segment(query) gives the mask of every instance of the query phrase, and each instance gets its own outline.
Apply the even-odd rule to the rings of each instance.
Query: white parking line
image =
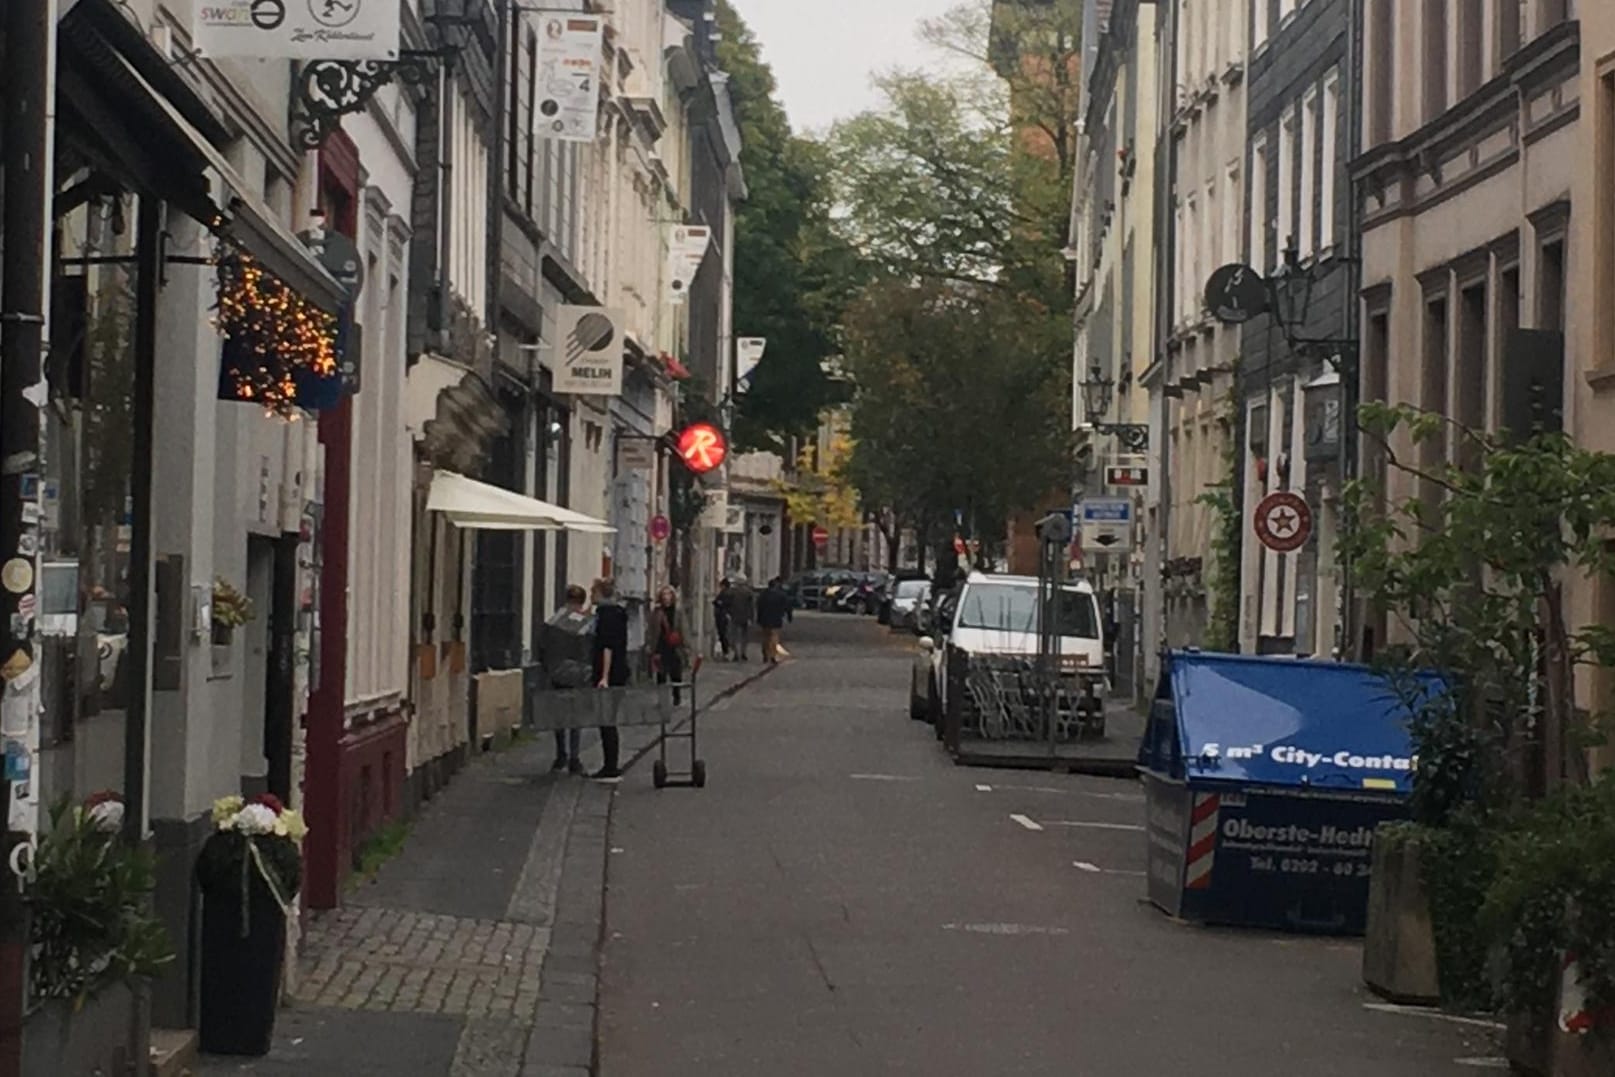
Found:
[[[974,789],[979,792],[991,792],[993,787],[991,785],[977,784]]]
[[[1101,873],[1103,870],[1096,865],[1089,862],[1081,861],[1074,861],[1073,866],[1085,872],[1094,873]]]
[[[1099,822],[1077,821],[1045,821],[1045,825],[1050,826],[1109,830],[1133,832],[1142,832],[1146,829],[1143,825]]]
[[[1455,1060],[1457,1065],[1473,1068],[1506,1071],[1511,1069],[1511,1065],[1506,1058],[1491,1056],[1493,1057],[1477,1057],[1459,1058]]]
[[[923,780],[916,776],[890,775],[884,774],[851,774],[849,779],[856,780],[890,782],[915,782]]]
[[[1036,831],[1040,831],[1044,829],[1040,824],[1023,814],[1012,814],[1010,818],[1027,830]]]
[[[1006,936],[1043,935],[1061,936],[1070,934],[1069,929],[1060,927],[1006,923],[949,923],[941,926],[944,931],[955,931],[978,934]]]
[[[1364,1009],[1386,1013],[1420,1017],[1497,1030],[1507,1029],[1505,1024],[1490,1020],[1447,1013],[1431,1008],[1379,1002],[1364,1003]]]
[[[1082,861],[1074,861],[1073,866],[1082,871],[1089,873],[1097,873],[1111,875],[1133,877],[1143,877],[1147,874],[1142,871],[1103,868],[1090,862]]]

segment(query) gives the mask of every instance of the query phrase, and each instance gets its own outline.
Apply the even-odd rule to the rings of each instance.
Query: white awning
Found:
[[[438,471],[434,475],[426,509],[443,513],[455,526],[467,529],[498,530],[562,530],[596,534],[611,534],[617,530],[603,521],[536,499],[450,472]]]

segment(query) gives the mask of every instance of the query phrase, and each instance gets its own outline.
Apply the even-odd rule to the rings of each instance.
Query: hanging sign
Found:
[[[738,338],[737,343],[737,357],[736,388],[737,392],[743,393],[750,387],[750,379],[764,354],[767,343],[766,338]]]
[[[540,16],[537,81],[540,93],[535,120],[540,136],[560,141],[592,142],[596,139],[599,108],[599,64],[602,51],[603,20],[599,16],[549,12]]]
[[[567,394],[617,396],[622,392],[623,363],[621,335],[618,328],[622,319],[617,312],[598,307],[563,306],[558,309],[556,339],[550,346],[550,357],[554,378],[554,391]]]
[[[669,239],[667,272],[669,300],[674,303],[682,303],[695,276],[705,258],[711,239],[711,228],[704,226],[677,225],[672,228]]]
[[[397,60],[400,48],[401,6],[396,0],[194,0],[191,40],[199,55],[207,57],[242,57],[303,60]]]
[[[631,437],[618,440],[617,451],[618,470],[622,472],[654,470],[656,461],[656,442],[649,438]]]
[[[1125,497],[1091,497],[1083,499],[1076,507],[1078,516],[1082,550],[1090,553],[1112,551],[1119,552],[1130,547],[1132,535],[1132,501]]]
[[[688,469],[694,474],[701,475],[712,471],[719,467],[727,457],[728,445],[723,433],[710,423],[698,422],[687,427],[680,433],[677,443],[677,451]]]

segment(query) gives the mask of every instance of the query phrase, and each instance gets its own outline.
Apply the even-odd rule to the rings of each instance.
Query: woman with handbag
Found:
[[[660,591],[650,617],[648,638],[658,684],[672,683],[676,685],[682,682],[688,648],[684,620],[678,604],[677,592],[670,586],[663,586]],[[673,701],[676,706],[681,702],[681,690],[676,686],[673,690]]]

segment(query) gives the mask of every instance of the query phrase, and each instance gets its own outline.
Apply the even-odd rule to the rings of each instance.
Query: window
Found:
[[[1493,71],[1500,70],[1504,62],[1522,46],[1522,0],[1498,0],[1496,17],[1497,23],[1495,38],[1495,54],[1493,58]]]
[[[1448,106],[1447,91],[1448,87],[1447,0],[1424,0],[1422,30],[1422,42],[1424,57],[1423,118],[1427,122],[1442,114]]]
[[[1316,214],[1315,199],[1317,191],[1317,117],[1318,93],[1315,87],[1306,92],[1301,105],[1301,142],[1298,240],[1296,245],[1302,258],[1308,258],[1314,253],[1315,241],[1314,219]]]
[[[1570,16],[1570,0],[1540,0],[1539,4],[1538,33],[1545,33],[1561,23],[1567,21]]]
[[[1187,239],[1185,233],[1185,213],[1184,206],[1180,201],[1174,211],[1173,277],[1174,311],[1175,315],[1174,322],[1182,322],[1186,275],[1184,269],[1186,255]]]
[[[1220,264],[1240,261],[1241,256],[1239,231],[1242,220],[1240,212],[1242,205],[1238,200],[1239,192],[1239,166],[1237,162],[1228,165],[1226,173],[1226,185],[1225,208],[1221,216],[1223,230],[1220,249]]]
[[[1296,114],[1293,105],[1285,111],[1280,123],[1278,154],[1276,232],[1272,266],[1282,264],[1287,251],[1293,248],[1295,241],[1294,211]]]
[[[1394,115],[1396,24],[1393,6],[1396,0],[1370,0],[1367,57],[1369,68],[1369,93],[1366,140],[1368,147],[1379,145],[1392,137]]]
[[[1264,47],[1270,33],[1269,22],[1269,5],[1272,0],[1253,0],[1252,17],[1252,52],[1257,51]]]
[[[1322,161],[1319,184],[1319,210],[1320,216],[1319,251],[1327,254],[1335,245],[1336,207],[1336,181],[1339,168],[1339,124],[1340,86],[1338,72],[1331,72],[1325,79],[1322,102]]]
[[[1215,181],[1209,181],[1206,186],[1203,218],[1202,261],[1202,273],[1192,282],[1197,294],[1203,294],[1205,278],[1221,264],[1219,220],[1217,213],[1217,195]]]
[[[1192,194],[1185,204],[1185,231],[1184,240],[1187,251],[1184,268],[1185,276],[1181,308],[1183,318],[1192,321],[1198,308],[1194,293],[1200,276],[1201,241],[1200,218],[1195,198]]]
[[[1461,99],[1468,96],[1478,89],[1484,79],[1484,60],[1485,54],[1484,25],[1486,0],[1458,0],[1457,51],[1457,97]]]
[[[1445,295],[1426,303],[1420,390],[1418,405],[1426,411],[1448,415],[1447,409],[1449,346],[1448,307]],[[1421,443],[1417,449],[1419,465],[1426,475],[1434,475],[1445,456],[1445,446],[1441,438],[1431,438]],[[1426,507],[1432,509],[1439,503],[1441,488],[1433,477],[1420,480],[1419,494]]]
[[[1249,178],[1250,196],[1249,215],[1250,227],[1248,260],[1250,266],[1260,272],[1265,272],[1269,266],[1267,250],[1267,223],[1270,218],[1267,204],[1268,174],[1268,148],[1265,134],[1257,136],[1252,145]]]
[[[1279,17],[1281,23],[1295,13],[1298,5],[1298,0],[1279,0]]]
[[[1482,280],[1460,291],[1457,309],[1457,346],[1454,358],[1452,416],[1459,424],[1480,431],[1486,427],[1485,406],[1487,380],[1488,300],[1486,280]],[[1458,441],[1458,465],[1472,470],[1479,464],[1478,447],[1469,438]]]
[[[1565,244],[1562,238],[1542,246],[1538,277],[1539,284],[1537,328],[1560,332],[1565,329]]]

